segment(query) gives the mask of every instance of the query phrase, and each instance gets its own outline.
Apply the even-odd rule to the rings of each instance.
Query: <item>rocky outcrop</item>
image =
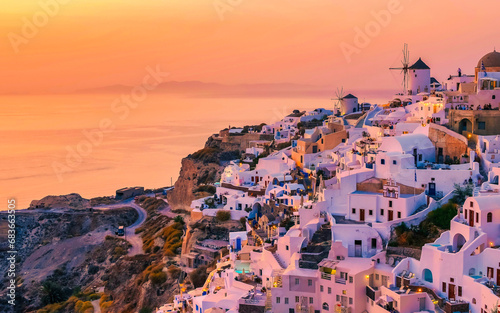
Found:
[[[249,145],[250,141],[261,140],[272,140],[272,135],[264,135],[252,133],[232,135],[221,136],[215,135],[208,138],[204,148],[188,156],[182,160],[181,168],[179,176],[174,186],[174,190],[168,193],[168,198],[169,204],[173,210],[181,209],[188,210],[192,201],[195,199],[194,192],[197,186],[204,184],[211,184],[220,180],[220,176],[225,166],[229,161],[240,158],[241,154]]]
[[[195,159],[190,156],[182,159],[182,165],[179,177],[174,185],[174,189],[167,195],[169,204],[173,210],[182,209],[186,210],[189,209],[191,203],[195,198],[193,192],[198,185],[203,184],[210,184],[215,182],[220,179],[220,175],[224,168],[220,163],[210,162],[205,163],[205,162]]]
[[[33,200],[30,205],[30,208],[35,209],[85,209],[90,207],[90,200],[82,198],[79,194],[75,193],[70,193],[72,194],[57,196],[47,196],[39,200]]]

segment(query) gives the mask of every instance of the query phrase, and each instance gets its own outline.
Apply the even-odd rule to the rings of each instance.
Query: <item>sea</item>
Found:
[[[264,98],[260,97],[206,98],[161,94],[151,94],[139,101],[127,101],[121,94],[104,93],[99,94],[43,95],[18,95],[0,96],[0,210],[7,210],[9,199],[16,199],[17,209],[27,208],[32,200],[51,195],[78,193],[85,198],[113,195],[117,189],[129,186],[143,186],[148,189],[169,186],[178,178],[182,158],[202,148],[208,137],[223,128],[273,122],[296,110],[309,110],[317,108],[333,108],[332,99],[318,97],[300,98]],[[382,97],[366,95],[366,101],[383,101]]]

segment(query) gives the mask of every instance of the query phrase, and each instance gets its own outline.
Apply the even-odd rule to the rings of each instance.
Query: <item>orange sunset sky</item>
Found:
[[[171,74],[170,78],[177,81],[194,80],[229,84],[252,83],[294,83],[358,89],[394,89],[400,86],[399,75],[389,72],[388,67],[399,65],[403,43],[409,43],[411,61],[421,56],[432,69],[432,75],[441,80],[461,67],[464,73],[472,73],[478,59],[496,46],[500,48],[498,17],[500,2],[496,0],[481,1],[449,0],[352,1],[326,0],[63,0],[15,0],[0,3],[0,93],[51,93],[121,84],[128,85],[137,84],[144,75],[144,67],[158,65]],[[369,43],[347,61],[341,49],[341,43],[353,44],[356,27],[364,29],[368,23],[377,22],[372,13],[387,9],[389,5],[397,5],[400,13],[390,15],[390,21],[369,39]],[[35,35],[23,36],[27,21],[39,18]],[[44,21],[40,3],[52,3],[53,15]]]

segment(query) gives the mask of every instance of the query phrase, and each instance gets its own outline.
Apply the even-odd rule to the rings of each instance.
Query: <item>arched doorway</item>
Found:
[[[465,118],[459,122],[459,133],[461,133],[465,131],[473,133],[472,132],[472,124],[470,120]]]
[[[461,234],[456,234],[453,239],[453,249],[455,252],[459,252],[466,242],[466,241],[465,237]]]
[[[262,208],[261,204],[257,202],[252,206],[252,210],[249,215],[248,218],[250,220],[258,220],[262,215]]]
[[[422,276],[425,282],[426,281],[432,283],[433,281],[433,276],[431,270],[427,269],[424,269],[422,273]]]

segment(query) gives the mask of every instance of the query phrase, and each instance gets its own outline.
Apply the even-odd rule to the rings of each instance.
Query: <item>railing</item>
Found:
[[[346,279],[342,278],[335,278],[335,282],[340,284],[344,284],[345,286],[346,282]]]
[[[368,286],[366,286],[366,296],[368,296],[371,300],[375,301],[375,291],[372,287]]]
[[[323,272],[321,272],[321,279],[330,280],[331,280],[331,274]]]

